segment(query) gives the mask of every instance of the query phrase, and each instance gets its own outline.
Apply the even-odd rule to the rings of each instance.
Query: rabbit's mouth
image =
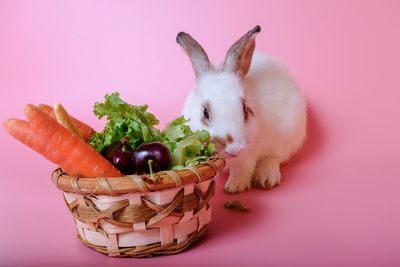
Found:
[[[223,153],[225,158],[228,159],[234,158],[238,156],[238,153],[232,154],[234,153],[230,153],[225,151],[224,153]]]

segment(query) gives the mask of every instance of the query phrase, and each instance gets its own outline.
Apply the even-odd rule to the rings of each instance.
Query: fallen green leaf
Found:
[[[236,200],[232,202],[225,202],[224,206],[225,208],[237,210],[243,212],[247,212],[251,210],[247,208],[246,208],[242,205],[240,201]]]

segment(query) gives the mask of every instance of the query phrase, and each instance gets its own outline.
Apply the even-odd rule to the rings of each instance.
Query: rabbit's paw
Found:
[[[227,193],[232,194],[241,192],[247,190],[251,188],[251,180],[246,178],[240,177],[234,177],[231,175],[230,175],[225,185],[224,190]]]
[[[274,187],[279,186],[281,181],[280,165],[279,163],[276,159],[272,158],[268,158],[261,160],[257,165],[252,181],[252,186],[254,187],[270,189]]]

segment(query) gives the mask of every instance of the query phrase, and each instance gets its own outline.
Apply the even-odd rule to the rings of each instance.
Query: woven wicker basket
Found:
[[[196,167],[187,168],[177,171],[165,171],[155,174],[158,178],[157,183],[153,183],[147,175],[131,175],[115,178],[84,178],[67,176],[61,169],[54,170],[52,178],[57,187],[64,192],[65,201],[74,218],[76,224],[79,240],[97,251],[115,257],[148,257],[161,254],[173,254],[182,251],[203,234],[207,225],[211,220],[211,210],[210,201],[213,197],[215,184],[214,178],[225,165],[224,159],[214,155],[207,161]]]

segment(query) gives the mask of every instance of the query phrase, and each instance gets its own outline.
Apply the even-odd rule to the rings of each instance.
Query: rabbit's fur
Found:
[[[189,124],[193,130],[204,129],[209,131],[220,154],[226,158],[229,171],[229,177],[225,185],[225,191],[229,193],[241,192],[253,186],[269,188],[279,185],[281,180],[280,167],[281,163],[288,160],[301,146],[306,136],[306,102],[297,85],[287,69],[276,60],[268,56],[257,53],[253,54],[255,46],[255,36],[261,29],[257,26],[242,37],[228,50],[225,60],[219,67],[213,67],[202,47],[189,35],[183,32],[178,34],[177,41],[183,48],[190,58],[196,75],[196,85],[184,104],[183,115],[190,120]]]

